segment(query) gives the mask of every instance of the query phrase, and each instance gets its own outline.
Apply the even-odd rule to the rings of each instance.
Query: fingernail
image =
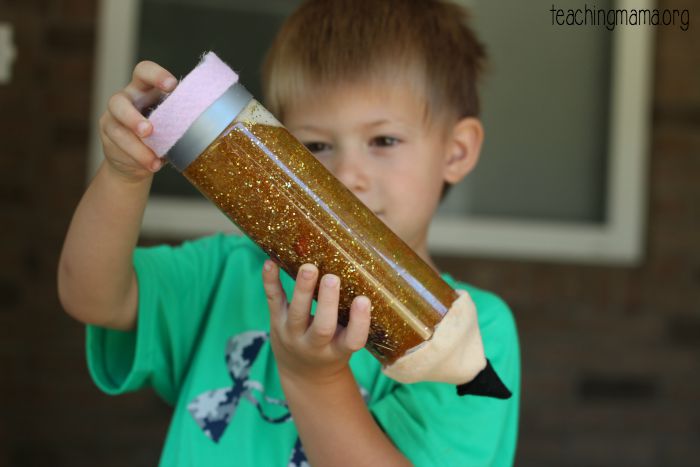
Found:
[[[329,286],[330,287],[336,286],[338,282],[338,277],[334,275],[328,274],[327,276],[326,274],[324,281],[325,285]]]
[[[175,87],[177,83],[177,79],[173,77],[170,77],[165,79],[162,83],[163,88],[166,89],[171,89]]]
[[[162,164],[162,162],[160,159],[156,159],[158,160],[153,161],[151,165],[152,171],[156,172],[157,171],[161,168]]]
[[[272,265],[271,261],[267,260],[264,263],[264,270],[266,271],[270,271],[272,269]]]
[[[140,122],[137,126],[137,130],[140,136],[146,136],[150,128],[150,124],[149,122],[144,120]]]
[[[369,298],[365,296],[360,296],[356,298],[357,302],[357,306],[361,309],[365,309],[369,308],[370,302]]]
[[[314,274],[313,270],[305,268],[302,268],[301,273],[302,277],[305,279],[310,279],[312,278]]]

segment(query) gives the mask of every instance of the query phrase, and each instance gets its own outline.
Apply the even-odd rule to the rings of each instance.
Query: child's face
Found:
[[[427,257],[426,241],[429,224],[437,208],[444,182],[450,181],[446,174],[446,162],[452,146],[450,139],[434,125],[430,130],[423,120],[423,104],[407,86],[359,86],[340,86],[314,95],[314,98],[286,110],[284,124],[329,170],[402,239],[422,256]]]

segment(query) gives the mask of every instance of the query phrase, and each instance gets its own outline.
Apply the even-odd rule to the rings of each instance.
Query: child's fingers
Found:
[[[347,326],[339,335],[338,340],[338,344],[341,350],[346,353],[351,353],[359,350],[365,346],[368,336],[370,326],[371,314],[370,315],[371,305],[370,300],[364,296],[357,296],[353,301],[351,305],[349,321]]]
[[[137,109],[129,97],[125,92],[119,92],[111,97],[108,103],[108,110],[117,121],[125,127],[129,129],[142,138],[148,136],[152,130],[152,125]]]
[[[101,132],[101,140],[106,158],[115,161],[114,164],[124,169],[131,169],[140,168],[144,170],[152,170],[135,160],[131,156],[127,154],[103,132]]]
[[[147,170],[155,172],[162,166],[162,161],[135,135],[128,129],[113,119],[106,119],[102,127],[103,135],[103,142],[112,144],[128,157],[133,159]]]
[[[266,260],[263,266],[263,284],[270,312],[272,325],[277,328],[281,325],[284,315],[284,309],[286,305],[286,297],[279,278],[279,268],[270,260]]]
[[[170,92],[177,86],[177,79],[167,70],[156,63],[151,61],[142,61],[135,66],[132,76],[132,80],[126,89],[129,94],[139,94],[136,96],[132,95],[132,98],[140,97],[141,93],[145,93],[154,88],[158,88],[165,92]]]
[[[309,325],[311,306],[318,273],[316,266],[312,264],[305,264],[300,267],[297,277],[293,296],[287,311],[286,327],[291,336],[301,336],[306,332]]]
[[[327,274],[322,279],[319,287],[318,302],[315,315],[307,334],[309,341],[312,345],[319,346],[326,345],[332,340],[335,335],[337,324],[340,287],[340,281],[338,277],[331,274]]]
[[[123,91],[138,110],[143,109],[153,104],[165,93],[173,91],[177,85],[177,79],[169,72],[156,63],[148,61],[138,63],[134,70],[132,80]]]

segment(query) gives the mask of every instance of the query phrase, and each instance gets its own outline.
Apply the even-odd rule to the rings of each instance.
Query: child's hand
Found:
[[[152,124],[142,115],[141,110],[156,102],[164,93],[172,91],[177,84],[177,79],[169,72],[154,62],[143,61],[136,66],[133,72],[132,81],[122,90],[113,95],[109,100],[107,109],[100,119],[100,136],[108,167],[128,180],[137,181],[147,179],[160,169],[162,162],[149,147],[144,144],[141,138],[149,136],[153,130]]]
[[[271,318],[271,343],[281,377],[302,383],[321,384],[330,383],[346,369],[350,356],[365,345],[368,336],[370,320],[370,302],[367,297],[359,296],[352,301],[348,326],[344,328],[337,325],[340,284],[339,277],[328,274],[323,277],[319,286],[317,305],[315,316],[309,315],[318,274],[318,270],[313,264],[305,264],[299,270],[293,297],[291,303],[287,303],[286,296],[279,279],[279,267],[269,259],[264,265],[263,280]]]

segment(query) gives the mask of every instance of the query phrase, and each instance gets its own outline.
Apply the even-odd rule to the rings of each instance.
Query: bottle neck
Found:
[[[236,83],[228,88],[225,92],[198,117],[169,151],[166,157],[179,171],[183,171],[218,137],[246,106],[253,97],[242,84]]]

